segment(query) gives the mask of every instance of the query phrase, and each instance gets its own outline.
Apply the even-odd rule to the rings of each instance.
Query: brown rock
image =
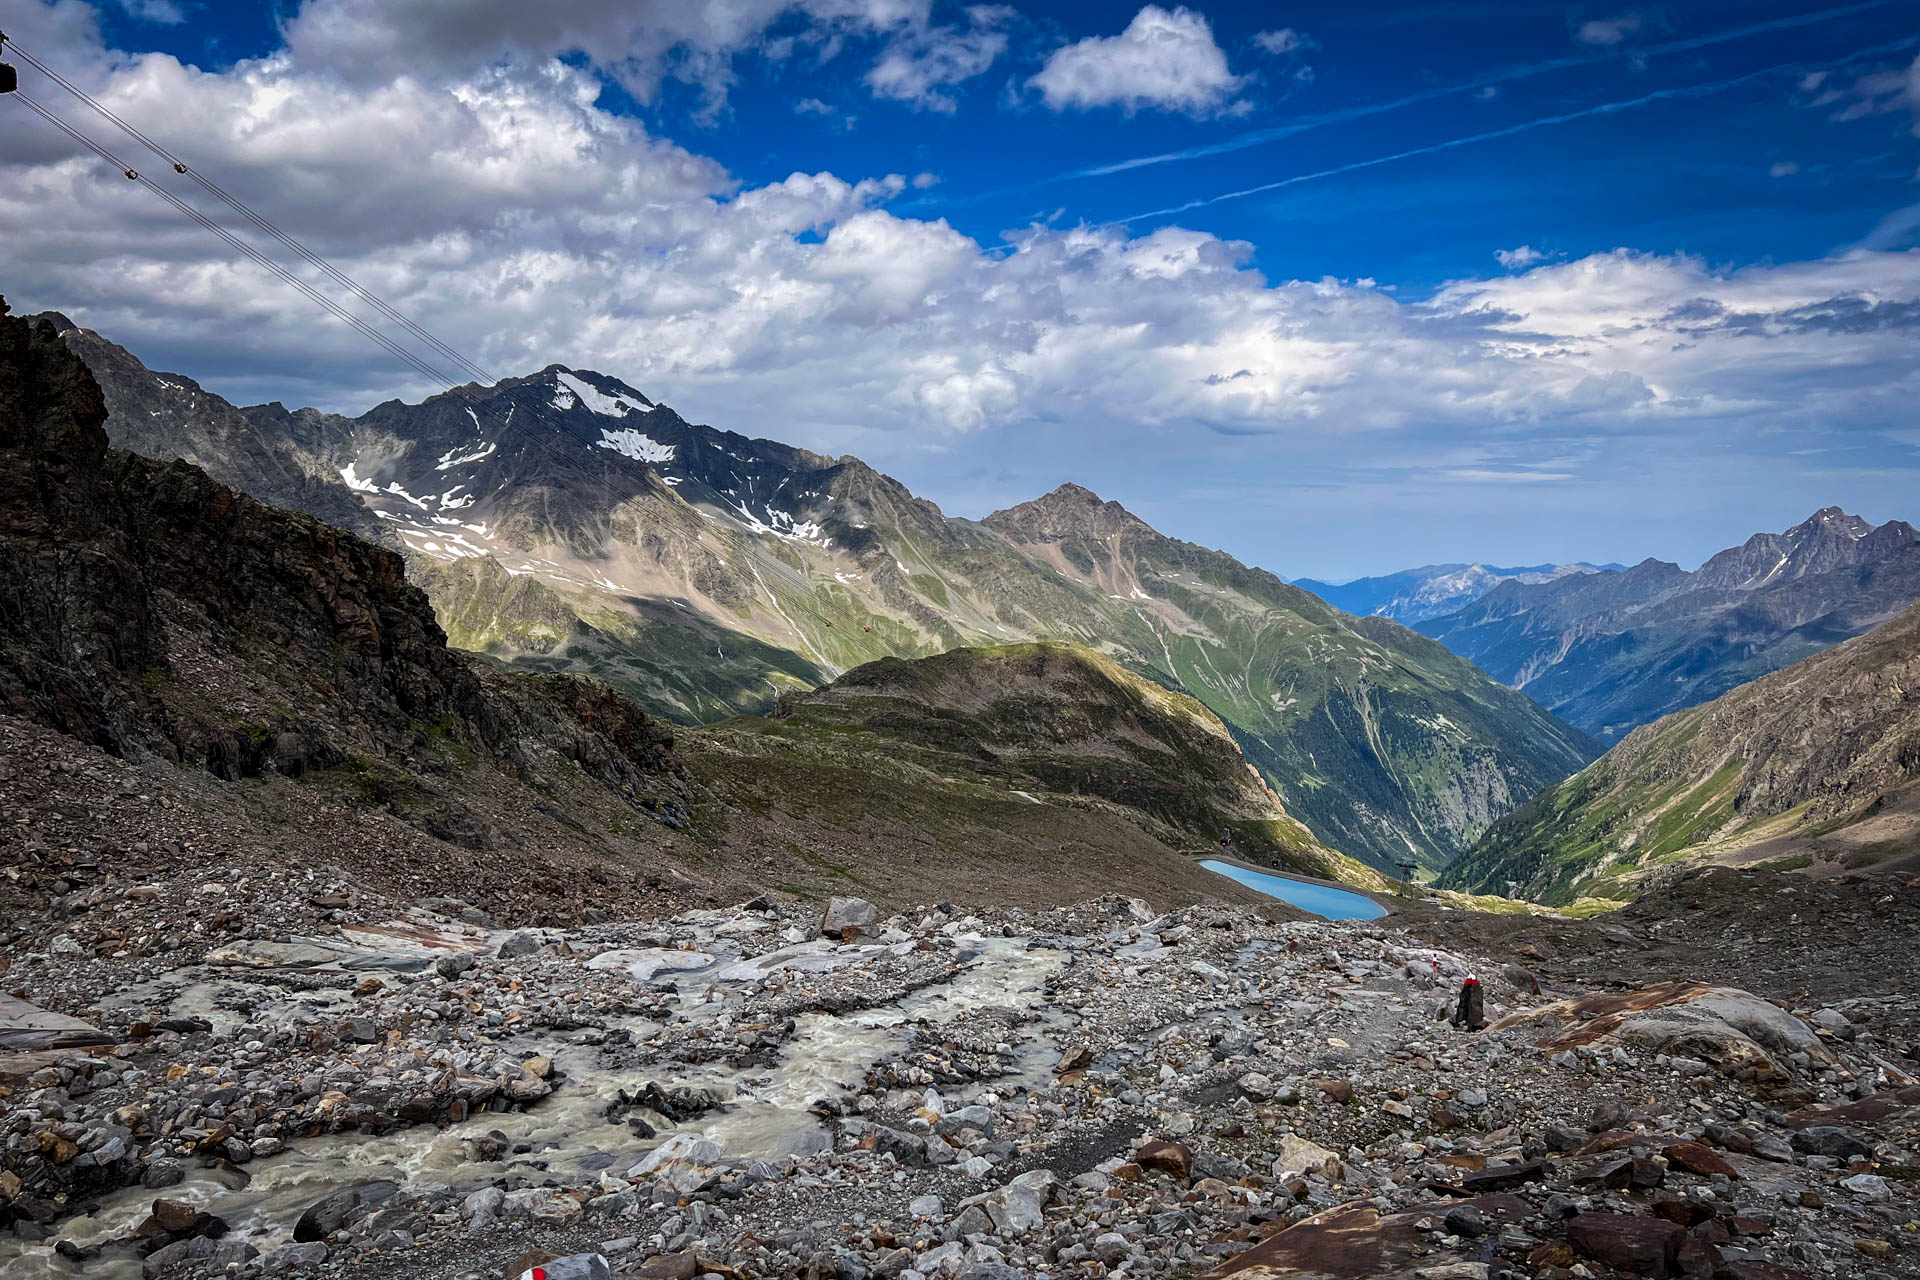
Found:
[[[1571,1268],[1576,1263],[1576,1256],[1569,1247],[1559,1241],[1546,1241],[1535,1246],[1528,1256],[1528,1264],[1537,1271],[1543,1271],[1548,1268]]]
[[[1710,1280],[1721,1267],[1723,1259],[1717,1247],[1712,1243],[1694,1236],[1688,1236],[1681,1243],[1675,1265],[1681,1275],[1699,1280]]]
[[[183,1201],[161,1198],[152,1203],[152,1221],[162,1230],[169,1233],[180,1233],[190,1230],[199,1216],[199,1210],[192,1204]]]
[[[78,1151],[76,1144],[51,1130],[43,1130],[37,1136],[37,1143],[42,1153],[55,1164],[63,1164],[74,1158]]]
[[[1183,1144],[1156,1138],[1135,1152],[1134,1162],[1144,1169],[1155,1170],[1183,1180],[1190,1176],[1193,1160],[1193,1152]]]
[[[1358,1280],[1379,1275],[1395,1274],[1427,1250],[1419,1226],[1428,1216],[1411,1213],[1382,1217],[1374,1208],[1340,1206],[1291,1224],[1251,1249],[1216,1265],[1196,1280],[1225,1280],[1229,1277],[1242,1277],[1246,1280],[1276,1280],[1280,1277],[1311,1276],[1318,1280]]]
[[[1344,1104],[1352,1100],[1353,1094],[1352,1088],[1346,1081],[1335,1079],[1324,1079],[1316,1082],[1316,1087],[1331,1101],[1337,1104]]]
[[[1659,1219],[1604,1212],[1581,1213],[1568,1222],[1567,1239],[1584,1256],[1634,1275],[1665,1277],[1673,1271],[1686,1232],[1677,1224]]]
[[[1477,1171],[1486,1168],[1486,1156],[1475,1153],[1449,1153],[1437,1157],[1437,1163],[1464,1170]]]
[[[367,997],[384,989],[384,982],[378,977],[369,976],[363,980],[354,988],[353,993],[356,997]]]
[[[1074,1044],[1066,1049],[1054,1069],[1057,1074],[1063,1075],[1082,1070],[1091,1065],[1094,1056],[1090,1048],[1084,1045]]]
[[[1810,1272],[1766,1261],[1747,1259],[1739,1259],[1725,1262],[1716,1280],[1816,1280]]]
[[[696,1251],[688,1250],[681,1253],[657,1256],[644,1263],[637,1274],[643,1280],[691,1280],[700,1273],[700,1260]]]
[[[1735,1167],[1704,1144],[1692,1142],[1669,1145],[1662,1152],[1669,1164],[1704,1177],[1722,1174],[1734,1179],[1741,1177]]]
[[[1685,1227],[1691,1227],[1714,1218],[1715,1210],[1711,1204],[1673,1196],[1661,1196],[1650,1206],[1654,1215]]]
[[[1613,1155],[1585,1166],[1575,1172],[1570,1180],[1574,1186],[1585,1188],[1602,1187],[1614,1190],[1624,1190],[1631,1184],[1634,1160],[1630,1155]]]

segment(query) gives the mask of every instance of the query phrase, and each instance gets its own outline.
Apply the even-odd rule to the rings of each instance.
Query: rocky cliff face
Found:
[[[341,444],[319,416],[307,420],[263,410],[260,423],[186,376],[150,372],[131,353],[54,312],[35,318],[54,327],[62,341],[87,364],[107,404],[109,437],[115,448],[165,462],[180,459],[200,468],[221,483],[275,507],[310,513],[330,524],[376,542],[390,541],[377,517],[339,482],[337,467],[328,461]]]
[[[599,682],[572,676],[536,681],[508,675],[447,647],[425,595],[406,581],[403,557],[306,515],[271,508],[220,484],[186,462],[162,463],[108,447],[102,391],[53,326],[0,315],[0,709],[130,759],[157,758],[222,779],[311,778],[464,848],[490,847],[502,796],[575,790],[642,820],[684,821],[689,791],[668,730]]]
[[[1890,623],[1809,659],[1637,730],[1587,769],[1543,793],[1496,824],[1479,846],[1443,876],[1443,884],[1503,892],[1516,881],[1526,896],[1562,903],[1578,896],[1631,896],[1674,865],[1703,861],[1825,863],[1836,869],[1899,865],[1920,858],[1920,605]]]
[[[1464,610],[1417,625],[1418,629],[1607,743],[1669,712],[1712,699],[1746,681],[1779,669],[1890,620],[1920,597],[1920,532],[1901,520],[1875,527],[1836,508],[1826,508],[1782,534],[1758,533],[1741,546],[1722,551],[1693,573],[1651,559],[1624,571],[1568,577],[1540,584],[1507,582]]]

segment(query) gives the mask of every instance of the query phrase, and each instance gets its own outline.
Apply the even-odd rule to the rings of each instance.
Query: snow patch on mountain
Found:
[[[462,453],[456,449],[448,451],[440,456],[436,465],[437,470],[445,471],[454,467],[478,462],[485,459],[495,452],[497,445],[491,442],[487,442],[475,450]]]
[[[354,463],[350,462],[344,467],[339,472],[343,482],[352,490],[365,493],[378,493],[379,489],[376,483],[370,480],[358,477]]]
[[[602,428],[602,437],[596,447],[612,450],[632,459],[648,463],[661,463],[673,461],[676,447],[658,442],[641,432],[630,428],[615,431]]]
[[[823,526],[816,521],[799,521],[790,513],[768,506],[765,522],[756,516],[745,503],[736,501],[733,506],[743,524],[752,532],[758,534],[769,534],[787,541],[803,542],[825,548],[832,546],[832,540],[823,536]]]
[[[429,509],[429,501],[415,496],[410,493],[396,481],[388,484],[385,492],[399,497],[424,511]]]

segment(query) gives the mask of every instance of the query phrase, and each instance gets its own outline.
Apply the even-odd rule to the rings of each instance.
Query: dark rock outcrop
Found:
[[[163,463],[109,448],[102,390],[50,321],[29,324],[0,310],[0,708],[125,757],[153,755],[230,780],[270,772],[296,776],[357,761],[406,763],[431,747],[524,775],[536,755],[556,755],[635,803],[684,808],[685,784],[669,730],[605,686],[586,677],[512,677],[448,648],[425,594],[407,582],[401,556],[309,516],[270,507],[222,485],[186,462]]]

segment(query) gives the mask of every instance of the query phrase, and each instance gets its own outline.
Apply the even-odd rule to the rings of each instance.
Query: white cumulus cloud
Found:
[[[1140,10],[1119,36],[1091,37],[1055,50],[1031,81],[1052,109],[1118,107],[1130,112],[1154,107],[1203,117],[1245,109],[1235,98],[1247,79],[1233,74],[1205,16],[1183,7],[1169,11],[1151,3]]]
[[[1003,6],[975,5],[967,11],[967,25],[939,26],[914,29],[892,41],[865,79],[875,97],[902,101],[927,109],[950,113],[958,108],[952,88],[987,71],[1006,50],[1009,39],[1004,27],[1015,15],[1013,9]]]
[[[1589,20],[1584,22],[1575,30],[1574,37],[1580,43],[1599,46],[1610,46],[1620,44],[1630,35],[1641,29],[1645,21],[1643,15],[1636,13],[1629,13],[1614,18]]]
[[[1255,45],[1264,52],[1273,55],[1282,55],[1301,49],[1305,41],[1300,33],[1290,28],[1280,28],[1256,33],[1253,39]]]

